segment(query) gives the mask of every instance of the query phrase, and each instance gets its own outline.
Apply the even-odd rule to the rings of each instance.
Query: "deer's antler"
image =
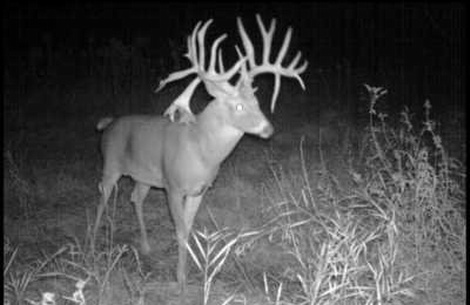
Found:
[[[187,45],[188,51],[185,55],[191,63],[191,67],[171,73],[167,78],[161,81],[156,92],[160,90],[169,83],[186,77],[192,74],[198,75],[165,111],[164,115],[168,115],[173,122],[176,111],[180,112],[180,122],[189,123],[196,119],[190,108],[190,100],[197,86],[202,81],[210,95],[216,98],[220,98],[222,94],[237,94],[243,91],[253,94],[255,90],[251,86],[253,78],[259,74],[266,73],[274,73],[274,88],[271,100],[271,113],[274,111],[281,84],[281,76],[295,78],[305,91],[305,84],[300,76],[306,69],[309,62],[305,60],[303,64],[299,65],[301,54],[300,50],[288,65],[282,65],[289,47],[292,35],[292,27],[288,28],[281,47],[274,61],[270,62],[272,42],[276,27],[276,19],[272,19],[268,30],[265,26],[259,14],[257,14],[256,18],[263,40],[263,51],[260,65],[256,63],[254,47],[242,23],[241,18],[237,17],[237,23],[245,55],[236,47],[240,59],[227,71],[225,70],[222,57],[222,52],[219,48],[220,43],[226,38],[226,33],[220,36],[212,43],[208,67],[206,69],[205,36],[208,28],[213,20],[209,20],[204,23],[198,22],[192,33],[187,39]],[[238,85],[234,87],[228,81],[237,73],[241,73]]]
[[[206,70],[205,63],[206,58],[205,49],[205,45],[204,41],[206,32],[213,20],[206,21],[201,28],[201,22],[198,22],[192,33],[187,39],[187,45],[188,51],[185,55],[191,63],[191,67],[184,70],[173,72],[165,79],[160,82],[157,92],[163,88],[166,84],[186,77],[194,73],[198,75],[187,87],[183,92],[166,110],[164,114],[170,117],[173,122],[176,111],[180,111],[180,122],[189,123],[195,120],[194,116],[189,106],[191,97],[199,83],[203,81],[209,94],[216,97],[217,93],[212,89],[214,84],[220,87],[224,87],[228,82],[239,70],[245,59],[241,58],[227,71],[225,71],[221,52],[218,45],[228,36],[225,34],[219,36],[214,42],[211,47],[211,51],[209,61],[209,65]]]
[[[273,73],[275,77],[275,81],[274,90],[271,101],[271,112],[274,112],[277,97],[279,93],[281,76],[284,76],[297,79],[297,80],[305,91],[305,84],[300,76],[306,69],[308,65],[308,61],[306,61],[300,66],[298,66],[301,56],[300,50],[290,64],[284,67],[282,65],[290,43],[292,34],[292,28],[289,27],[284,38],[281,48],[274,62],[270,63],[269,60],[271,52],[272,42],[273,37],[276,27],[276,19],[272,19],[269,30],[266,29],[259,14],[257,14],[256,18],[263,40],[263,52],[261,65],[256,63],[253,45],[243,25],[241,18],[237,17],[237,24],[242,41],[246,56],[248,60],[247,76],[252,79],[257,75],[263,73]]]

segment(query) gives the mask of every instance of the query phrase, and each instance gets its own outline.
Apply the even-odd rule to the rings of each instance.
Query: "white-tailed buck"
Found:
[[[142,249],[147,254],[150,250],[143,216],[142,205],[150,187],[164,188],[176,229],[179,251],[177,278],[181,288],[185,289],[187,250],[186,246],[194,218],[204,194],[214,181],[221,164],[228,156],[245,133],[254,134],[266,139],[273,134],[273,127],[262,112],[255,96],[256,88],[252,87],[253,77],[263,73],[274,73],[274,90],[271,101],[271,109],[273,113],[280,86],[280,77],[284,76],[297,79],[304,90],[304,84],[300,76],[307,68],[307,61],[300,65],[301,53],[297,53],[296,57],[287,65],[282,65],[291,40],[292,28],[288,29],[276,59],[270,62],[272,40],[276,26],[276,20],[272,20],[268,31],[258,14],[256,18],[263,40],[263,51],[260,63],[255,60],[254,47],[240,19],[236,18],[244,53],[236,46],[239,58],[230,69],[225,70],[219,45],[226,38],[225,34],[217,38],[212,45],[206,62],[205,34],[212,21],[197,24],[192,33],[187,39],[187,57],[191,64],[190,68],[172,73],[160,83],[159,90],[169,83],[186,77],[194,73],[196,77],[165,112],[165,116],[139,115],[127,116],[115,119],[109,118],[101,119],[96,128],[103,131],[101,147],[104,160],[102,180],[99,186],[102,197],[98,208],[94,231],[94,237],[98,230],[101,218],[111,193],[121,176],[131,176],[135,182],[135,186],[130,199],[134,203],[140,228]],[[201,81],[213,99],[201,113],[194,115],[189,108],[190,99],[195,89]],[[229,81],[238,76],[235,86]],[[179,111],[179,118],[175,120],[175,113]]]

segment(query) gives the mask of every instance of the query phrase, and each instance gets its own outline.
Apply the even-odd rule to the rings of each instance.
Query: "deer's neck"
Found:
[[[216,102],[211,102],[206,107],[203,112],[197,116],[196,131],[194,136],[197,137],[200,152],[203,159],[209,165],[217,166],[227,158],[240,140],[244,133],[238,129],[229,124],[223,109],[224,106]]]

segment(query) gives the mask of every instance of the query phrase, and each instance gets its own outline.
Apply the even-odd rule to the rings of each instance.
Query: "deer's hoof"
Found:
[[[142,242],[141,248],[141,252],[145,255],[148,255],[151,251],[151,249],[148,243],[149,242]]]

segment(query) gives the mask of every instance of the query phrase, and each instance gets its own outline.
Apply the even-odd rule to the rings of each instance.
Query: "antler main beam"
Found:
[[[253,44],[244,27],[241,18],[237,17],[237,24],[245,55],[236,47],[239,57],[238,61],[226,72],[222,57],[222,51],[219,46],[227,36],[226,34],[221,35],[212,43],[208,60],[208,66],[206,67],[205,35],[213,20],[209,20],[204,23],[199,21],[187,39],[187,52],[185,56],[191,62],[191,67],[171,73],[168,77],[161,81],[156,91],[159,91],[169,83],[186,77],[192,74],[198,75],[187,87],[183,92],[167,109],[165,113],[173,122],[176,111],[180,112],[180,122],[190,123],[196,119],[190,108],[190,99],[198,85],[202,81],[210,95],[216,98],[221,89],[230,93],[236,94],[240,88],[233,88],[228,81],[237,73],[241,74],[240,80],[246,85],[244,88],[250,87],[254,91],[250,86],[252,81],[256,75],[264,73],[274,73],[274,87],[271,102],[271,112],[274,112],[275,107],[280,88],[282,76],[296,79],[305,91],[305,84],[300,76],[306,69],[308,65],[308,60],[299,65],[302,55],[300,50],[290,63],[282,66],[290,45],[292,36],[292,30],[290,26],[285,35],[280,50],[271,63],[272,43],[277,23],[276,19],[272,19],[267,29],[258,13],[256,19],[262,36],[263,48],[261,63],[257,64]]]
[[[176,111],[182,112],[180,121],[187,123],[195,121],[194,115],[190,109],[190,99],[199,83],[202,81],[206,84],[206,89],[208,83],[224,83],[231,79],[239,70],[245,59],[241,58],[227,71],[225,71],[221,51],[218,46],[227,37],[226,33],[220,36],[212,43],[209,61],[209,65],[206,70],[205,34],[213,21],[212,19],[207,21],[201,26],[202,22],[200,20],[193,30],[191,35],[187,39],[187,46],[188,50],[185,55],[191,63],[191,67],[183,70],[171,73],[168,77],[161,81],[156,91],[157,93],[169,83],[186,77],[192,74],[197,74],[197,78],[193,80],[183,92],[167,109],[164,114],[170,117],[173,122]],[[209,93],[212,95],[209,89]]]
[[[292,35],[292,28],[289,27],[284,38],[281,48],[274,62],[270,64],[269,59],[271,54],[272,42],[276,27],[276,19],[272,19],[268,31],[265,26],[259,14],[257,14],[256,18],[263,40],[263,47],[262,62],[258,65],[256,62],[253,45],[242,23],[241,18],[237,17],[237,23],[239,31],[248,62],[249,66],[248,71],[248,75],[252,78],[259,74],[266,73],[273,73],[275,77],[275,81],[274,90],[271,101],[271,112],[274,112],[277,97],[279,93],[281,76],[284,76],[297,79],[303,90],[305,90],[305,85],[300,75],[300,74],[304,72],[308,66],[308,61],[305,60],[301,66],[298,66],[301,56],[301,52],[299,50],[290,64],[285,67],[281,65],[287,53],[290,43]]]

